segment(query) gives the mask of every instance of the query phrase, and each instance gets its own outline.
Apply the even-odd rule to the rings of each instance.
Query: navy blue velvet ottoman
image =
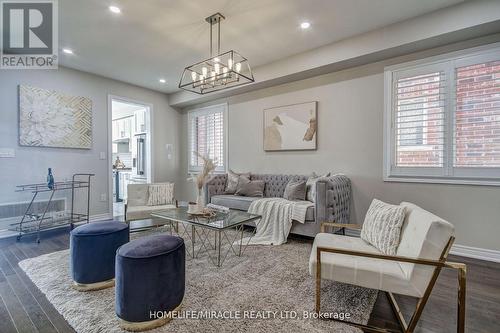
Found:
[[[84,291],[103,289],[114,285],[115,269],[115,256],[118,248],[129,241],[129,228],[128,224],[114,221],[99,222],[89,223],[78,227],[71,231],[70,241],[71,263],[71,274],[74,282],[74,286],[77,290]]]
[[[183,299],[185,290],[185,246],[182,238],[169,235],[153,235],[140,238],[124,245],[118,249],[116,257],[116,287],[115,309],[122,329],[133,331],[140,331],[152,329],[163,325],[169,321],[169,317],[162,315],[178,309]]]

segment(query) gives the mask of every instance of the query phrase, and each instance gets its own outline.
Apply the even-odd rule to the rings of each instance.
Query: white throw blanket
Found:
[[[306,213],[308,208],[315,204],[308,201],[291,201],[281,198],[263,198],[252,202],[248,210],[249,213],[261,215],[261,219],[256,221],[256,234],[250,239],[249,244],[278,245],[285,244],[292,225],[292,219],[301,223],[305,222]]]

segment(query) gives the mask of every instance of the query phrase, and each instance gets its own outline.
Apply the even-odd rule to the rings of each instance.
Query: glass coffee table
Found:
[[[229,213],[217,212],[215,216],[211,217],[205,217],[193,215],[187,213],[187,207],[181,207],[177,208],[159,211],[150,214],[154,217],[166,220],[170,223],[170,233],[176,232],[180,237],[191,240],[191,248],[186,247],[186,252],[193,258],[197,258],[202,251],[207,254],[211,262],[220,268],[231,251],[237,256],[241,256],[248,245],[250,240],[254,233],[252,233],[246,242],[243,241],[244,231],[244,224],[261,219],[260,215],[251,214],[246,212],[231,209]],[[223,250],[223,242],[227,242],[229,246]],[[179,231],[179,223],[183,224],[183,230]],[[235,229],[235,232],[228,231]],[[212,231],[214,236],[212,241]],[[232,246],[236,244],[236,249]]]

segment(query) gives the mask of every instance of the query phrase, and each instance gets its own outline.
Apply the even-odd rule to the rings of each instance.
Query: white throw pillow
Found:
[[[150,184],[148,188],[148,201],[147,206],[153,206],[164,205],[173,203],[174,183],[158,183],[156,184]]]
[[[406,208],[402,206],[388,204],[374,198],[366,214],[363,226],[361,232],[361,238],[372,245],[383,253],[389,255],[395,255],[400,241],[401,229],[405,218]]]

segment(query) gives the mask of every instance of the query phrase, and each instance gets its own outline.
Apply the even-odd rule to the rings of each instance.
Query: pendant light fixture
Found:
[[[210,16],[205,19],[210,25],[210,58],[186,67],[183,71],[179,85],[179,88],[200,94],[205,94],[221,90],[254,82],[253,74],[247,59],[242,56],[237,52],[233,50],[221,53],[220,46],[220,22],[226,18],[222,14],[217,13]],[[216,53],[214,56],[213,41],[213,34],[214,26],[216,27],[217,35]]]

